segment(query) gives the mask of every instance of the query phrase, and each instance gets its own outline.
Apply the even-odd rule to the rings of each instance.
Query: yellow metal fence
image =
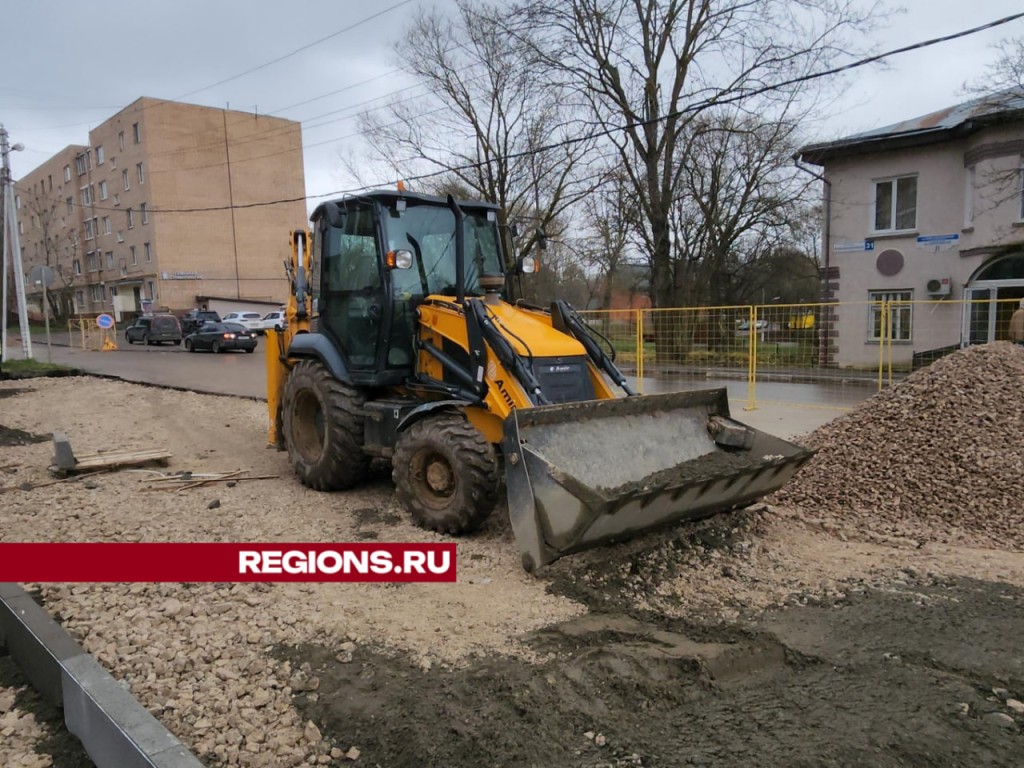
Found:
[[[768,403],[847,409],[961,346],[1005,339],[1010,316],[1020,303],[1018,298],[978,301],[914,301],[894,300],[787,305],[774,304],[634,310],[605,310],[581,312],[585,320],[616,352],[616,363],[640,393],[652,393],[725,386],[731,399],[749,410]]]

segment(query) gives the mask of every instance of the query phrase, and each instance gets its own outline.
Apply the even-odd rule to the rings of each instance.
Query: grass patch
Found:
[[[12,360],[3,363],[0,369],[0,380],[27,379],[31,378],[78,375],[82,373],[79,369],[57,364],[49,363],[33,360]]]

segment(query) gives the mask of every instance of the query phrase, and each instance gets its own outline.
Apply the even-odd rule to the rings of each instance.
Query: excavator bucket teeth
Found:
[[[511,523],[527,571],[533,571],[567,554],[626,539],[657,528],[744,506],[782,487],[814,452],[731,419],[725,388],[552,405],[513,411],[504,422],[503,446]]]

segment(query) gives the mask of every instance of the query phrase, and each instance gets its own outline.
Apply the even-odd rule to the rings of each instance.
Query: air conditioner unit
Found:
[[[931,296],[936,297],[949,296],[952,292],[952,282],[948,276],[943,278],[933,278],[928,280],[926,286],[927,291]]]

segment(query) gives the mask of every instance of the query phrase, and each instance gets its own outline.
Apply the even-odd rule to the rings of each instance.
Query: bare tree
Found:
[[[563,140],[579,138],[579,124],[572,117],[564,89],[547,81],[536,64],[535,46],[505,33],[505,9],[459,0],[455,22],[435,10],[421,11],[403,37],[407,67],[427,88],[432,100],[428,107],[421,102],[394,101],[386,112],[367,112],[361,117],[360,126],[374,154],[401,178],[432,173],[435,181],[424,184],[427,189],[462,188],[503,207],[509,220],[529,222],[515,242],[516,256],[526,255],[537,243],[538,230],[544,230],[593,188],[583,163],[590,143]]]
[[[695,129],[704,114],[728,104],[764,120],[792,109],[800,97],[809,97],[817,82],[801,81],[800,77],[826,68],[848,50],[847,36],[865,25],[877,8],[873,5],[860,12],[854,0],[571,0],[554,4],[539,0],[527,0],[518,28],[540,30],[544,43],[543,58],[552,71],[560,72],[567,87],[572,87],[588,108],[593,133],[607,137],[635,196],[641,227],[637,230],[651,265],[652,301],[656,307],[674,306],[679,297],[678,280],[687,276],[674,257],[680,231],[689,244],[715,245],[721,234],[700,230],[700,218],[674,210],[685,195],[688,174],[703,172],[686,164],[686,142],[699,133]],[[658,328],[659,346],[673,331]]]
[[[57,205],[52,199],[41,197],[26,200],[26,208],[38,223],[42,231],[41,246],[43,250],[43,264],[53,271],[55,278],[55,284],[47,289],[47,300],[52,317],[59,323],[67,320],[74,310],[74,263],[78,253],[77,229],[61,224],[57,211]]]

